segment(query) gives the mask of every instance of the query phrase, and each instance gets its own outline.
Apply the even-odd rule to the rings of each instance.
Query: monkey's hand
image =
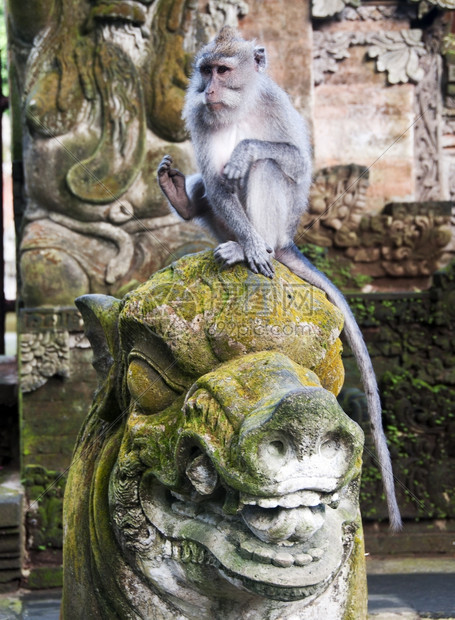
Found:
[[[185,176],[179,171],[171,167],[172,161],[171,155],[166,155],[162,160],[158,168],[157,173],[158,182],[161,189],[170,203],[184,219],[191,219],[190,208],[190,201],[185,188]]]
[[[232,154],[230,159],[225,166],[223,170],[223,176],[234,191],[238,186],[241,190],[244,187],[249,170],[253,162],[257,159],[257,155],[254,141],[250,140],[243,140],[237,145]]]

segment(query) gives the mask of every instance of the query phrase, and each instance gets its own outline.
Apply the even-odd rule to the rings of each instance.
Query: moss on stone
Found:
[[[63,581],[63,568],[56,566],[48,566],[44,567],[34,567],[30,572],[27,578],[26,584],[28,589],[40,589],[57,588],[62,587]]]
[[[190,376],[200,376],[220,363],[241,355],[255,351],[278,350],[305,368],[316,369],[324,377],[323,386],[336,392],[339,388],[340,354],[341,347],[336,344],[343,322],[341,312],[330,303],[322,292],[304,282],[279,263],[274,262],[276,273],[273,282],[252,273],[241,264],[226,270],[215,262],[212,251],[208,251],[181,259],[169,267],[162,270],[125,298],[119,321],[122,343],[127,346],[128,335],[139,325],[164,340],[183,372]]]

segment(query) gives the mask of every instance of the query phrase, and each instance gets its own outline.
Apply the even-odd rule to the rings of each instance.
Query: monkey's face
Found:
[[[253,43],[245,40],[233,29],[225,27],[213,41],[201,49],[195,60],[194,71],[187,94],[183,116],[186,120],[189,129],[192,134],[194,129],[201,129],[200,122],[206,127],[215,128],[231,124],[249,113],[259,95],[258,83],[259,75],[265,68],[265,48],[255,48]]]
[[[216,114],[225,111],[233,111],[243,105],[249,90],[255,81],[256,74],[253,57],[242,59],[229,57],[215,59],[211,58],[202,58],[195,75],[198,82],[198,92],[203,95],[203,102],[209,114]]]

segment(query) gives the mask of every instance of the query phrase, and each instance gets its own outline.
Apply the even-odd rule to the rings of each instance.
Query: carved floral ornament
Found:
[[[316,18],[323,18],[330,17],[344,10],[347,6],[360,7],[361,3],[360,0],[313,0],[312,5],[312,15]],[[435,6],[444,9],[455,9],[455,0],[408,0],[408,2],[414,3],[418,3],[419,15],[425,14],[430,8]]]
[[[368,56],[376,59],[376,68],[378,72],[386,72],[389,84],[404,83],[411,81],[417,82],[423,78],[425,72],[419,65],[419,58],[427,53],[422,40],[422,30],[418,29],[367,33],[357,32],[342,32],[332,33],[314,32],[314,48],[313,52],[314,64],[314,74],[315,84],[323,82],[323,73],[337,71],[336,61],[349,57],[348,48],[355,45],[369,45]]]
[[[355,6],[359,6],[361,1],[357,0],[313,0],[312,7],[312,15],[319,18],[328,17],[340,12],[348,5]]]

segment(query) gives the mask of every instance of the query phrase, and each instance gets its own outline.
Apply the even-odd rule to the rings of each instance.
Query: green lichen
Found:
[[[367,604],[368,598],[367,587],[365,555],[363,532],[361,525],[354,535],[354,545],[349,562],[350,582],[345,611],[344,610],[343,620],[365,620],[367,617]]]
[[[47,566],[43,567],[34,567],[30,572],[27,578],[26,584],[28,589],[37,590],[55,588],[61,588],[63,581],[63,568],[59,566]]]

